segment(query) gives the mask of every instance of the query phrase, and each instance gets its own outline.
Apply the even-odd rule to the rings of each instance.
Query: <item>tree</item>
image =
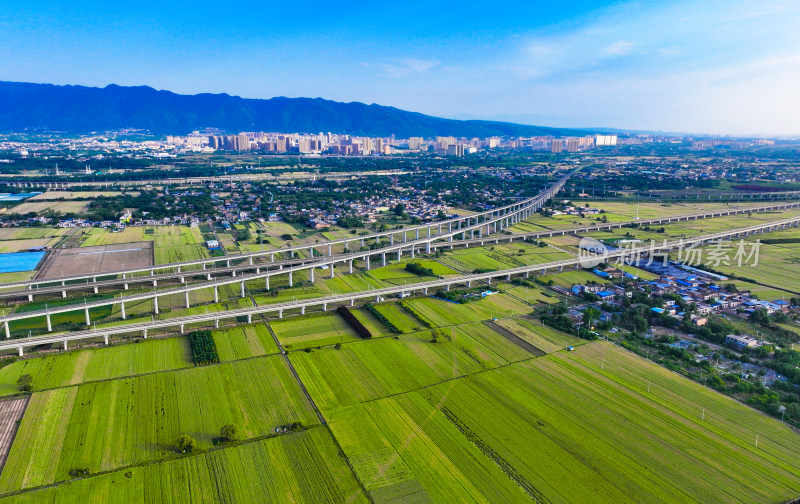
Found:
[[[593,306],[586,308],[583,313],[583,318],[586,326],[590,326],[593,320],[599,319],[601,314],[599,309]]]
[[[220,433],[220,437],[225,439],[230,442],[238,440],[238,429],[236,425],[232,424],[227,424],[222,427]]]
[[[17,383],[19,390],[24,392],[28,392],[32,390],[32,376],[29,374],[22,374],[17,381]]]
[[[761,325],[769,325],[770,321],[769,317],[765,308],[760,308],[753,311],[751,315],[751,320],[755,323]]]
[[[178,439],[176,443],[178,451],[182,453],[190,453],[196,449],[196,442],[193,438],[186,434],[182,434]]]
[[[405,212],[405,208],[404,204],[400,203],[398,203],[392,210],[396,215],[401,217],[403,216]]]

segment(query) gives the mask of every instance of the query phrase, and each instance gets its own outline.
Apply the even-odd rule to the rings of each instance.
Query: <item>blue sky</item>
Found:
[[[0,0],[0,80],[103,86],[107,84],[148,85],[181,93],[225,92],[246,97],[305,96],[383,104],[445,117],[498,119],[555,126],[597,126],[726,134],[800,134],[800,1],[745,1],[557,2],[293,2],[152,2],[46,1],[12,2]]]

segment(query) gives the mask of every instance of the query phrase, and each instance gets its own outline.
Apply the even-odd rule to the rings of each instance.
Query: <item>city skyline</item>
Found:
[[[402,10],[360,3],[348,9],[330,9],[314,2],[291,6],[250,6],[248,15],[199,1],[190,9],[151,3],[136,8],[84,0],[68,10],[52,1],[15,9],[0,22],[0,55],[5,63],[1,80],[90,85],[147,85],[180,93],[223,92],[244,97],[303,96],[387,105],[441,117],[490,119],[560,127],[595,127],[733,135],[791,135],[800,133],[795,119],[800,103],[791,85],[800,74],[797,25],[800,9],[786,1],[763,6],[748,1],[647,3],[632,2],[576,3],[568,10],[555,6],[508,3],[493,9],[463,3],[441,4],[434,10],[408,3]]]

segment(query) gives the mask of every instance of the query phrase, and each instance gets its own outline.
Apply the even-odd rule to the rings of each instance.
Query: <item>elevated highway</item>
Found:
[[[220,320],[243,317],[251,322],[253,316],[271,314],[281,318],[286,310],[299,310],[302,314],[310,307],[320,307],[323,311],[333,304],[348,303],[352,306],[358,300],[369,298],[379,300],[386,296],[418,291],[427,294],[431,289],[448,288],[454,285],[463,284],[469,287],[474,282],[488,282],[500,278],[508,280],[517,275],[527,276],[533,273],[545,273],[549,270],[561,271],[565,268],[577,268],[581,266],[580,258],[576,257],[547,263],[436,280],[405,286],[395,286],[359,292],[333,295],[296,301],[290,301],[227,311],[178,317],[172,319],[133,323],[128,325],[22,339],[10,340],[9,322],[45,316],[49,325],[51,314],[85,310],[86,322],[90,326],[89,308],[146,299],[154,299],[155,313],[158,313],[157,297],[183,292],[200,286],[190,286],[158,293],[144,294],[72,306],[7,315],[2,320],[7,341],[0,345],[0,350],[17,349],[21,356],[25,347],[44,344],[62,343],[66,349],[69,341],[92,338],[104,338],[107,344],[109,336],[120,334],[140,333],[146,336],[148,330],[168,328],[176,328],[183,332],[188,324],[211,322],[218,326]],[[603,257],[604,261],[664,253],[679,247],[700,246],[713,241],[738,238],[799,226],[800,216],[777,221],[690,238],[612,251]],[[228,279],[224,283],[243,282],[259,278],[255,275],[248,275],[238,279]],[[291,276],[292,268],[283,271]],[[243,287],[242,296],[246,295]]]
[[[338,260],[333,250],[334,246],[343,246],[345,251],[349,251],[352,243],[359,244],[362,249],[372,245],[374,249],[360,252],[359,257],[381,253],[399,253],[407,248],[413,256],[415,250],[423,247],[429,252],[433,241],[446,239],[452,241],[458,236],[470,239],[498,232],[530,217],[561,189],[570,176],[576,172],[579,168],[567,174],[534,197],[480,213],[417,226],[330,241],[320,244],[312,244],[213,258],[209,258],[130,269],[124,269],[99,273],[66,276],[56,279],[38,279],[0,284],[0,289],[34,289],[60,283],[64,286],[70,283],[85,281],[97,282],[98,278],[119,277],[118,285],[124,283],[131,275],[144,274],[155,276],[157,271],[173,273],[178,277],[186,274],[188,268],[205,269],[219,262],[226,262],[228,268],[233,261],[244,261],[248,266],[255,266],[255,260],[275,262],[276,254],[288,254],[293,258],[301,251],[314,258],[319,265]]]
[[[52,279],[24,283],[28,288],[0,291],[0,299],[27,299],[32,302],[35,296],[67,298],[68,292],[89,292],[98,293],[102,289],[117,287],[127,290],[132,286],[146,284],[157,287],[159,283],[176,282],[183,284],[192,279],[204,278],[206,287],[210,287],[212,282],[222,276],[239,276],[248,271],[258,273],[283,273],[294,267],[291,271],[300,271],[332,263],[346,262],[352,272],[352,261],[362,261],[366,264],[369,258],[379,258],[382,266],[386,264],[387,253],[407,251],[413,256],[416,252],[411,250],[424,247],[427,252],[439,249],[452,249],[456,247],[482,246],[487,243],[510,243],[514,241],[580,234],[624,228],[633,224],[647,226],[754,213],[759,213],[800,208],[800,202],[787,202],[749,208],[723,210],[642,220],[626,221],[535,232],[507,234],[494,234],[483,237],[457,241],[431,242],[423,239],[374,250],[309,258],[300,258],[267,262],[253,262],[251,253],[217,258],[217,262],[228,262],[226,267],[202,269],[180,269],[185,263],[163,266],[174,271],[140,276],[128,276],[130,270],[115,278],[109,278],[113,273],[98,274],[90,281]],[[271,250],[270,255],[281,251]],[[4,288],[12,283],[0,286]],[[243,261],[236,265],[237,260]]]

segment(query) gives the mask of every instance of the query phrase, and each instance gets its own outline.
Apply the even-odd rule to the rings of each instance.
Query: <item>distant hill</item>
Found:
[[[579,135],[586,131],[544,127],[492,121],[444,119],[375,104],[369,105],[357,102],[345,103],[316,98],[296,98],[246,99],[226,94],[181,95],[144,86],[128,87],[113,85],[101,88],[68,85],[64,86],[0,81],[0,130],[44,129],[69,132],[116,130],[126,128],[146,129],[156,134],[185,134],[193,130],[211,127],[229,131],[325,132],[370,136],[424,137],[437,136],[476,137],[498,136]]]

